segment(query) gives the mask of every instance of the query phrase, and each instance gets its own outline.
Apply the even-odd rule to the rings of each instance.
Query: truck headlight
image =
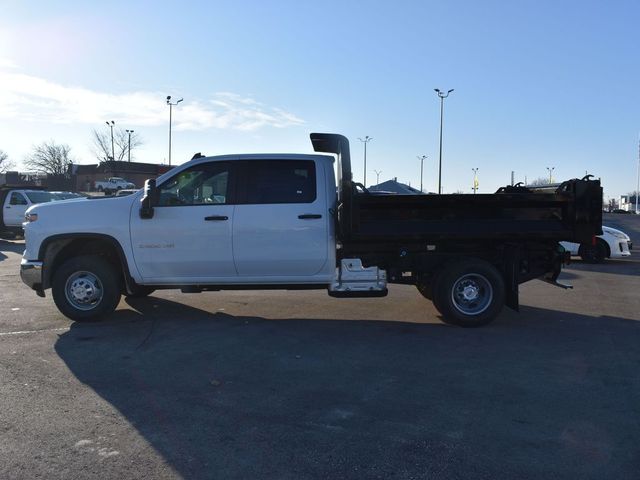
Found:
[[[37,221],[38,217],[38,214],[36,213],[26,213],[25,216],[25,220],[28,224],[29,223]]]

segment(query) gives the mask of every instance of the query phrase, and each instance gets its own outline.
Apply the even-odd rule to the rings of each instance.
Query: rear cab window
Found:
[[[285,204],[290,203],[297,204],[314,202],[317,196],[315,161],[309,160],[250,160],[245,162],[241,183],[242,187],[242,203],[251,204]]]

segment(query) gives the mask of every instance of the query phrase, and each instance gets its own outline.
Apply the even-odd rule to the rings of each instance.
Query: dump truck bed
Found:
[[[352,198],[350,220],[345,216],[344,220],[351,222],[344,234],[352,241],[403,241],[407,240],[436,241],[448,239],[489,240],[545,240],[582,242],[590,242],[593,235],[600,233],[601,217],[601,189],[598,181],[586,180],[571,180],[560,186],[556,192],[544,193],[522,188],[516,193],[429,195],[382,195],[355,193]]]

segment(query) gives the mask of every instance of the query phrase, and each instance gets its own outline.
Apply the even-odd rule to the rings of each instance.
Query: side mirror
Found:
[[[157,195],[158,191],[156,185],[156,179],[146,179],[144,186],[144,194],[141,200],[140,217],[143,219],[148,219],[153,218],[154,212],[154,208],[157,204]]]

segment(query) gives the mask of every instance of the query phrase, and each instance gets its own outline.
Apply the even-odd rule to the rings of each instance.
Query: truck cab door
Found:
[[[329,219],[325,187],[326,183],[324,171],[312,160],[268,158],[243,162],[239,175],[239,203],[236,207],[233,228],[233,246],[235,265],[239,276],[246,282],[262,282],[272,280],[276,282],[295,281],[299,279],[312,280],[335,270],[334,266],[328,266],[328,229]]]
[[[179,172],[158,186],[159,200],[152,218],[142,219],[139,214],[139,209],[134,207],[131,212],[131,238],[136,265],[145,282],[162,284],[209,283],[223,282],[236,277],[232,248],[232,224],[234,220],[234,194],[235,172],[231,162],[214,162],[197,164]]]
[[[25,213],[29,205],[28,201],[22,192],[12,191],[5,199],[5,204],[3,210],[3,214],[4,224],[7,226],[20,226],[24,220]]]

